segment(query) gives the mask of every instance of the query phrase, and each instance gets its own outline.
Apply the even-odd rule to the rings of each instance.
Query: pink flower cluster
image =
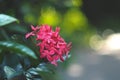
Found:
[[[64,40],[59,34],[60,29],[58,26],[54,32],[52,29],[53,28],[47,25],[42,25],[40,26],[36,26],[38,27],[31,26],[31,28],[33,31],[29,33],[26,34],[26,38],[30,37],[31,36],[36,36],[36,40],[38,41],[37,46],[41,47],[40,48],[40,58],[42,58],[47,59],[50,63],[55,65],[56,67],[57,65],[57,61],[60,60],[63,62],[64,60],[63,56],[68,56],[69,50],[70,52],[71,44],[72,43],[67,44]]]

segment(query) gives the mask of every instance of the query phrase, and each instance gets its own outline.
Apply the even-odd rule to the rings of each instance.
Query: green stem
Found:
[[[10,40],[10,39],[6,32],[3,28],[0,28],[0,31],[4,38],[8,41]]]

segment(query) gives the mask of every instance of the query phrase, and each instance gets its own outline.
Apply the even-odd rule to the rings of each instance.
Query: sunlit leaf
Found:
[[[5,66],[4,69],[5,75],[6,73],[7,78],[9,78],[15,74],[16,72],[14,69],[8,66]]]
[[[12,52],[19,53],[25,55],[27,55],[35,59],[37,59],[37,58],[34,52],[29,48],[21,44],[16,43],[14,42],[4,41],[0,41],[0,48],[7,51],[9,50],[10,51],[14,51]]]
[[[4,71],[6,75],[7,79],[8,80],[26,80],[25,76],[22,71],[16,71],[12,68],[8,66],[4,66]]]
[[[37,80],[41,80],[41,77],[37,71],[36,68],[31,68],[26,72],[26,76],[27,80],[32,80],[30,79]]]
[[[4,14],[0,14],[0,27],[11,23],[17,21],[19,21],[15,18]]]
[[[37,75],[39,73],[44,72],[53,73],[53,71],[48,64],[44,63],[40,63],[36,68],[30,68],[28,71],[29,73]],[[53,66],[52,65],[52,67],[53,67]]]
[[[32,80],[30,79],[37,80],[42,80],[41,77],[45,79],[43,80],[45,80],[49,77],[45,77],[54,73],[55,67],[52,65],[50,65],[45,63],[41,63],[35,68],[31,68],[28,70],[27,70],[26,74],[27,80]]]
[[[53,74],[56,68],[55,66],[48,63],[40,63],[36,68],[37,72],[41,73],[42,72],[52,73]]]
[[[37,70],[34,68],[30,68],[28,71],[29,73],[34,75],[38,75]]]
[[[48,64],[45,63],[41,63],[35,68],[36,70],[39,74],[40,75],[41,75],[43,80],[57,80],[55,79],[54,79],[56,67],[53,65],[46,63]],[[54,74],[54,75],[53,76],[53,74]]]

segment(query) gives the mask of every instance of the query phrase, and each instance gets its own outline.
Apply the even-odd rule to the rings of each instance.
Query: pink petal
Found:
[[[54,65],[57,66],[57,62],[55,60],[50,63]]]
[[[32,25],[31,24],[31,28],[33,31],[37,29]]]
[[[60,59],[63,63],[64,60],[62,56],[60,56]]]
[[[51,50],[49,54],[51,55],[55,54],[54,50]]]
[[[27,38],[31,36],[32,36],[36,35],[32,32],[28,33],[25,35],[25,38]]]
[[[48,62],[49,60],[51,62],[53,59],[51,56],[47,55]]]

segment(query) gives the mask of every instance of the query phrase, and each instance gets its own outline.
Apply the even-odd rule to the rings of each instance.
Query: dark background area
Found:
[[[95,1],[97,0],[93,0],[87,1],[89,0],[83,0],[83,10],[90,22],[95,25],[95,27],[99,30],[103,30],[109,28],[110,28],[116,31],[120,31],[118,28],[120,28],[119,26],[116,26],[116,23],[119,24],[120,16],[120,1],[118,0],[113,0],[115,1],[109,0],[99,0]],[[110,25],[107,25],[108,24]]]

